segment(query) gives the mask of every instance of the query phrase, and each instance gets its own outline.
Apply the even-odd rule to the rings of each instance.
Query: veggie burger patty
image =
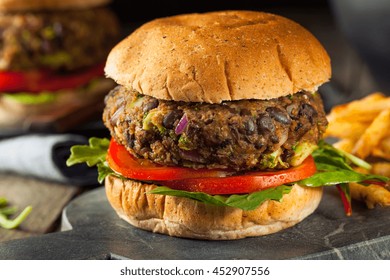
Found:
[[[130,153],[137,157],[149,159],[156,163],[171,166],[177,165],[198,168],[204,167],[213,168],[230,168],[236,170],[267,169],[271,168],[280,169],[299,165],[302,161],[315,147],[326,127],[327,123],[321,99],[318,93],[302,92],[268,100],[253,100],[226,101],[219,104],[215,104],[192,102],[182,102],[161,100],[129,90],[122,86],[117,86],[106,98],[106,106],[103,118],[106,125],[117,142],[125,146]]]
[[[115,16],[108,8],[99,8],[76,10],[44,11],[9,13],[2,13],[0,19],[0,70],[7,70],[20,71],[41,68],[56,70],[72,70],[93,65],[100,61],[104,61],[113,44],[116,42],[118,35],[118,24]],[[97,23],[99,23],[99,27],[95,28]]]

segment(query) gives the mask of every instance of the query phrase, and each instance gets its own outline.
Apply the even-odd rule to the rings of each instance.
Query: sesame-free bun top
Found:
[[[112,1],[110,0],[0,0],[0,12],[10,12],[27,11],[50,10],[55,10],[78,9],[89,8],[104,5]]]
[[[316,38],[302,26],[281,16],[256,11],[220,11],[201,14],[188,14],[156,19],[143,25],[114,47],[108,57],[105,69],[106,75],[125,87],[160,99],[193,102],[219,103],[226,100],[255,99],[270,99],[295,93],[303,90],[314,91],[320,85],[329,80],[331,73],[330,60],[325,50]]]

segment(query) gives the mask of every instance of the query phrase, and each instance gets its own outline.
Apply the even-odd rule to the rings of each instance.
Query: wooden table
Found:
[[[37,179],[8,174],[0,174],[0,197],[6,197],[11,206],[18,206],[18,213],[23,210],[26,206],[31,205],[33,210],[23,223],[17,229],[11,230],[0,228],[0,242],[10,240],[45,234],[57,230],[63,208],[77,195],[82,192],[82,188],[74,186],[45,181]]]

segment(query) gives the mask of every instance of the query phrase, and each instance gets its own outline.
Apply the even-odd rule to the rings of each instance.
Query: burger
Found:
[[[90,104],[99,102],[104,105],[103,101],[104,97],[115,85],[111,80],[104,77],[104,63],[109,52],[119,40],[120,33],[119,25],[116,16],[105,5],[110,1],[104,0],[69,1],[51,0],[40,1],[18,0],[0,0],[0,126],[2,130],[9,129],[22,130],[43,122],[49,124],[53,121],[84,109],[84,114],[78,114],[80,119],[95,107]]]
[[[348,200],[347,180],[365,180],[369,178],[353,171],[348,164],[359,163],[356,159],[335,149],[321,140],[327,125],[327,121],[318,87],[331,77],[330,59],[319,41],[299,24],[278,15],[252,11],[219,11],[200,14],[188,14],[156,19],[141,26],[112,49],[106,62],[105,74],[120,84],[106,96],[103,120],[110,132],[111,140],[92,138],[89,146],[73,146],[68,165],[84,162],[91,166],[98,165],[99,181],[104,181],[108,201],[120,217],[137,228],[178,237],[219,240],[234,239],[271,234],[295,225],[314,212],[322,198],[322,186],[337,184],[344,199]],[[387,180],[374,175],[371,180]]]

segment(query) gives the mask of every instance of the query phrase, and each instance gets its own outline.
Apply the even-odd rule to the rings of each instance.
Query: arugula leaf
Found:
[[[312,155],[317,161],[321,161],[320,158],[322,157],[326,158],[334,163],[338,162],[341,165],[335,165],[347,169],[352,169],[349,164],[353,164],[368,170],[371,169],[371,165],[365,161],[347,152],[337,149],[331,145],[322,140],[318,143],[318,149],[313,152]]]
[[[101,183],[102,183],[107,176],[112,175],[119,177],[122,177],[114,171],[108,166],[107,162],[102,162],[97,164],[98,176],[98,182]]]
[[[331,145],[323,141],[320,141],[319,148],[312,153],[312,155],[315,161],[317,169],[317,173],[310,177],[299,182],[299,184],[305,185],[308,187],[336,186],[340,194],[344,207],[345,212],[347,216],[353,215],[352,213],[350,190],[348,183],[355,182],[365,185],[369,183],[374,183],[381,185],[389,181],[389,178],[383,176],[371,174],[365,174],[357,172],[353,169],[351,165],[355,165],[369,170],[372,167],[367,162],[348,153],[335,148]]]
[[[261,191],[255,192],[250,194],[236,195],[225,196],[221,195],[210,195],[205,193],[199,192],[191,192],[171,189],[167,187],[157,187],[148,193],[156,194],[167,195],[182,197],[193,199],[201,202],[219,206],[228,206],[242,209],[243,210],[254,210],[261,204],[267,200],[273,200],[280,201],[284,195],[290,192],[292,188],[291,186],[282,185],[275,188],[271,188]]]
[[[345,152],[341,150],[337,150],[357,166],[364,168],[368,170],[372,168],[370,164],[367,162],[349,153]]]
[[[333,170],[341,170],[339,169],[346,170],[353,170],[353,168],[342,158],[329,156],[325,154],[322,154],[318,155],[313,155],[316,164],[317,170],[329,170],[327,169],[321,169],[324,168],[329,168]]]
[[[353,171],[347,170],[330,170],[332,171],[319,172],[308,178],[301,181],[298,183],[306,186],[311,187],[332,186],[338,184],[354,182],[363,182],[367,180],[370,180],[386,182],[389,180],[388,178],[383,176],[370,174],[364,174]]]
[[[106,161],[107,153],[110,141],[106,138],[98,138],[94,137],[89,139],[89,145],[76,145],[71,148],[71,154],[66,163],[68,167],[79,163],[86,163],[89,167],[96,166],[98,172],[98,176],[97,180],[101,184],[108,175],[113,175],[119,177],[123,177],[111,169]]]
[[[5,213],[0,213],[0,227],[7,229],[13,229],[19,226],[26,218],[30,213],[32,211],[32,207],[31,206],[27,206],[17,217],[12,220],[8,219],[8,218]]]
[[[384,176],[370,174],[365,174],[354,171],[350,164],[352,163],[358,166],[366,168],[370,165],[363,160],[362,160],[348,153],[338,150],[331,145],[323,141],[320,141],[318,149],[314,151],[312,155],[315,161],[318,172],[312,176],[299,182],[301,184],[310,187],[315,187],[328,186],[346,183],[355,182],[373,181],[386,182],[390,179]]]
[[[9,229],[13,229],[19,226],[26,218],[30,213],[32,209],[32,207],[31,206],[27,206],[17,217],[13,219],[9,219],[8,216],[13,214],[16,213],[17,209],[16,207],[9,207],[7,206],[8,202],[6,198],[2,197],[0,197],[0,228]]]
[[[98,163],[102,163],[106,161],[106,157],[109,144],[109,140],[105,138],[98,138],[94,137],[89,139],[89,145],[76,145],[71,148],[71,154],[66,163],[68,167],[79,163],[87,163],[88,166],[94,166],[98,164]]]

